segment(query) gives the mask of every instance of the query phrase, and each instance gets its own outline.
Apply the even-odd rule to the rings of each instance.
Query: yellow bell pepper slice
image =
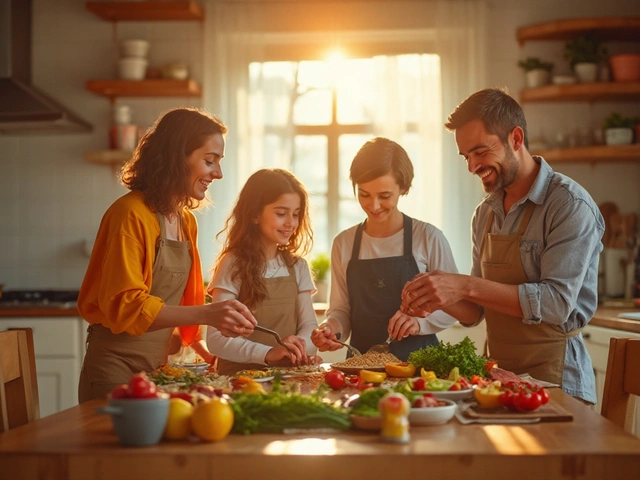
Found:
[[[423,368],[421,368],[420,376],[426,380],[426,381],[433,380],[437,378],[434,371],[427,371]]]
[[[491,409],[495,408],[499,408],[501,405],[499,398],[502,393],[499,385],[490,384],[489,386],[482,388],[478,388],[474,389],[474,396],[478,404],[482,408]]]
[[[363,382],[368,383],[374,383],[378,384],[383,382],[386,379],[387,375],[385,372],[375,372],[367,370],[361,370],[359,375]]]
[[[402,362],[398,363],[386,363],[385,368],[387,374],[392,377],[399,377],[404,378],[411,377],[415,374],[416,366],[410,363],[406,362]]]

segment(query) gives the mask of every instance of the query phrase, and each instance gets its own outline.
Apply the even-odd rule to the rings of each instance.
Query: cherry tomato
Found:
[[[450,386],[448,390],[451,391],[460,391],[462,388],[460,384],[458,383],[454,383],[454,384]]]
[[[325,374],[324,380],[330,388],[336,390],[340,389],[344,387],[346,383],[346,379],[344,373],[340,371],[336,370],[331,370]]]
[[[508,408],[509,409],[513,409],[514,407],[513,406],[514,392],[510,390],[505,390],[498,398],[500,404]]]
[[[550,395],[548,391],[544,388],[540,388],[537,393],[540,395],[541,399],[541,401],[543,405],[548,403],[550,399]]]
[[[371,383],[367,383],[359,379],[357,386],[358,390],[364,391],[365,390],[374,388],[374,385]]]
[[[130,380],[128,385],[130,397],[135,398],[152,398],[157,397],[157,389],[155,384],[151,381],[148,378],[145,373],[139,373],[133,375]]]
[[[114,388],[111,393],[111,398],[117,399],[118,398],[128,398],[130,397],[129,388],[127,384],[121,384]]]
[[[542,403],[540,395],[536,392],[531,393],[523,390],[514,397],[513,404],[515,409],[522,412],[535,410],[540,407]]]

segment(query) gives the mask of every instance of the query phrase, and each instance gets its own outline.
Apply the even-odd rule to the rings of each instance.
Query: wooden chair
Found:
[[[40,414],[32,329],[16,329],[0,332],[0,433],[38,419]]]
[[[630,395],[640,396],[640,340],[625,338],[611,338],[603,395],[601,414],[629,432],[631,431],[634,414],[636,398]]]

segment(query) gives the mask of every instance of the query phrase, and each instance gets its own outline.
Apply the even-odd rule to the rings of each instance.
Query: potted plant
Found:
[[[632,143],[633,139],[634,127],[640,123],[640,119],[637,117],[627,117],[617,112],[613,112],[604,120],[603,128],[605,132],[605,140],[607,145],[627,145]]]
[[[327,302],[327,295],[328,287],[327,278],[330,268],[330,259],[328,255],[324,253],[319,253],[309,263],[317,291],[314,297],[314,301],[319,302]]]
[[[525,71],[525,81],[527,88],[533,88],[545,85],[549,83],[550,75],[554,65],[553,63],[541,61],[538,57],[529,57],[525,60],[520,60],[517,65]]]
[[[569,62],[580,82],[587,83],[596,81],[599,63],[607,58],[607,52],[605,48],[597,37],[591,34],[586,34],[570,40],[565,44],[564,51],[564,58]]]

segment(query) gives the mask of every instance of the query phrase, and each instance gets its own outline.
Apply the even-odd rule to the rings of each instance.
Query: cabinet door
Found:
[[[36,362],[40,407],[40,414],[41,418],[71,407],[78,404],[77,393],[78,383],[80,371],[80,367],[76,359],[71,358],[63,359],[37,358]]]

